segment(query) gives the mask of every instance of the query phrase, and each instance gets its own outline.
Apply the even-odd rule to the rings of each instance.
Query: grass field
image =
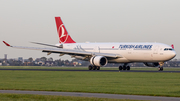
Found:
[[[39,66],[0,66],[0,69],[68,69],[83,70],[88,70],[88,67],[53,67]],[[131,67],[131,70],[147,70],[158,71],[158,68],[156,67]],[[164,71],[180,71],[180,67],[175,67],[177,68],[171,67],[164,67]],[[101,67],[101,70],[119,70],[118,67]]]
[[[2,70],[4,71],[0,71],[0,89],[7,90],[7,89],[16,90],[31,90],[50,91],[54,91],[75,92],[84,92],[101,93],[122,94],[142,95],[161,96],[171,96],[180,97],[180,73],[149,73],[127,72],[85,72],[63,71],[6,71]]]
[[[93,98],[83,97],[76,97],[60,96],[44,95],[38,95],[22,94],[0,94],[0,101],[141,101],[139,100],[120,99],[115,99],[99,98],[95,98],[91,97]]]

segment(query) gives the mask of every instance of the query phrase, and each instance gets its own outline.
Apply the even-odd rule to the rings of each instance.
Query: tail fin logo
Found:
[[[60,43],[62,43],[66,42],[67,38],[68,38],[68,34],[65,29],[63,24],[62,23],[59,27],[58,31],[59,35],[59,39]]]

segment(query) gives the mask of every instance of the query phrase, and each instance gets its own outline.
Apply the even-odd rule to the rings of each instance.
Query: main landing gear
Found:
[[[91,70],[100,70],[100,67],[98,66],[89,65],[88,69]]]
[[[127,64],[122,65],[124,66],[119,66],[119,70],[130,70],[130,66],[127,66]]]

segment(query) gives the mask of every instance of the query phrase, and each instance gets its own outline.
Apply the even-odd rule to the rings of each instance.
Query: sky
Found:
[[[174,44],[177,55],[176,58],[179,59],[180,57],[180,45],[179,47],[180,39],[179,40],[180,32],[180,0],[0,0],[0,54],[0,58],[4,58],[4,54],[8,54],[8,58],[16,58],[20,57],[27,58],[31,57],[35,58],[44,57],[52,57],[55,59],[70,59],[69,56],[58,57],[60,56],[57,54],[52,54],[48,56],[40,51],[32,50],[14,49],[6,46],[1,42],[6,40],[9,44],[17,46],[44,47],[30,43],[31,41],[52,44],[58,43],[58,38],[54,16],[60,16],[70,35],[76,42],[142,42],[157,42],[164,43],[169,45]]]

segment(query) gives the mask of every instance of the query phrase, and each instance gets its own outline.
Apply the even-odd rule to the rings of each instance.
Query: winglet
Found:
[[[11,46],[9,44],[4,41],[2,42],[5,44],[7,45],[5,46]]]
[[[174,49],[174,45],[172,43],[171,47]]]

